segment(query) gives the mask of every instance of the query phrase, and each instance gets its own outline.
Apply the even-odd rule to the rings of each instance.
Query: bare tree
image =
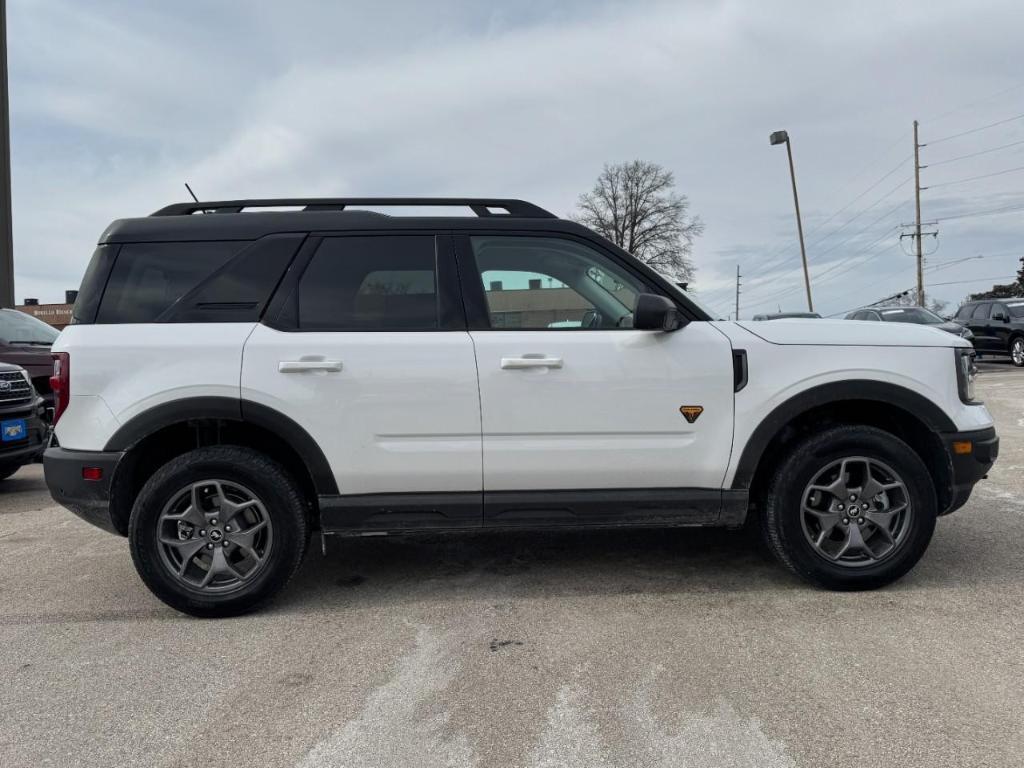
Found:
[[[693,279],[695,269],[690,258],[694,239],[703,233],[704,225],[698,216],[689,216],[689,199],[676,191],[673,173],[654,163],[634,159],[630,162],[605,166],[591,191],[580,196],[575,220],[593,229],[661,273],[677,281],[688,282]]]

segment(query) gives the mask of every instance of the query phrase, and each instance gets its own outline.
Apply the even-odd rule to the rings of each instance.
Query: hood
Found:
[[[965,326],[964,326],[952,321],[948,321],[943,323],[932,326],[933,327],[956,335],[960,335],[965,331]]]
[[[50,346],[7,345],[0,347],[0,362],[16,365],[28,369],[33,377],[43,374],[51,370],[53,364]]]
[[[931,347],[970,347],[970,343],[936,327],[904,323],[889,323],[873,321],[832,320],[822,319],[781,319],[765,322],[742,321],[734,324],[771,343],[786,345],[894,346]]]

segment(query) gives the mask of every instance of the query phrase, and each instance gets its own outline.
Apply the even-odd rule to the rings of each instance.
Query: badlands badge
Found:
[[[703,411],[703,407],[698,405],[682,405],[679,409],[683,416],[684,416],[688,423],[693,424],[702,413]]]

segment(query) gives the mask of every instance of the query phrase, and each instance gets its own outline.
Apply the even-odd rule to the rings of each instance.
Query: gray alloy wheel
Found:
[[[801,506],[801,522],[804,535],[815,553],[829,562],[847,568],[859,568],[874,565],[888,558],[899,549],[911,527],[913,510],[906,484],[892,468],[877,459],[863,456],[851,456],[831,462],[816,473],[803,492]]]
[[[236,482],[219,479],[210,479],[192,483],[176,492],[163,507],[156,525],[157,546],[162,564],[170,575],[188,589],[209,594],[231,592],[252,580],[266,566],[273,544],[273,524],[264,504],[252,491]]]
[[[1024,367],[1024,337],[1016,337],[1011,344],[1010,355],[1014,365],[1020,367]]]

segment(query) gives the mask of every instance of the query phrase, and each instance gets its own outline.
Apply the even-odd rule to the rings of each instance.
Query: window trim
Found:
[[[435,333],[467,330],[466,315],[459,292],[459,283],[451,235],[437,230],[401,229],[354,230],[310,232],[269,304],[262,323],[278,331],[296,333]],[[437,328],[301,328],[299,316],[299,284],[307,268],[325,240],[349,237],[413,237],[434,237],[438,322]]]
[[[531,230],[472,229],[454,231],[455,251],[469,331],[515,332],[623,332],[637,330],[632,328],[496,328],[491,325],[489,307],[480,272],[472,248],[471,237],[511,237],[556,239],[570,241],[590,248],[606,258],[640,283],[646,293],[664,296],[674,302],[687,319],[694,319],[690,310],[620,256],[590,239],[559,231]]]

